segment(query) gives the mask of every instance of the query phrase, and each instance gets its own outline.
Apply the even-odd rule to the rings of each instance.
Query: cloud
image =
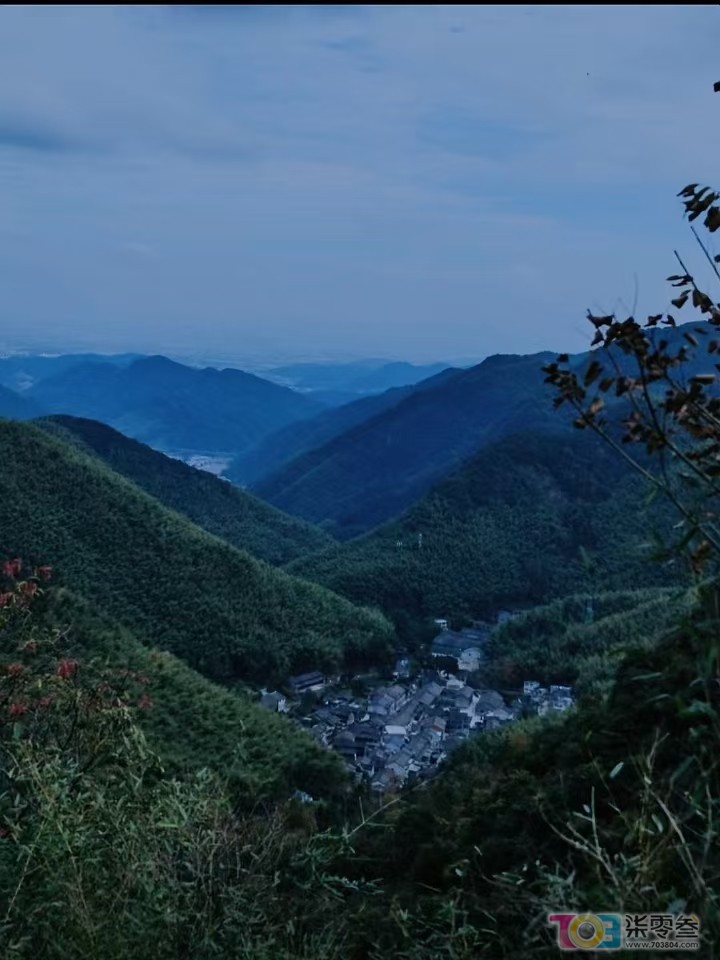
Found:
[[[113,338],[113,346],[167,349],[200,341],[216,350],[267,349],[307,352],[309,342],[329,351],[427,356],[577,345],[576,328],[587,302],[632,299],[637,273],[641,302],[656,310],[671,249],[685,238],[674,193],[688,180],[712,180],[720,135],[713,118],[714,9],[702,7],[288,6],[180,6],[0,7],[0,201],[4,210],[0,241],[4,317],[23,323],[36,337]]]

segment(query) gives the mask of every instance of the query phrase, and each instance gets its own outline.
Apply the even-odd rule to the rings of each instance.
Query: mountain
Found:
[[[42,411],[41,407],[30,399],[4,386],[0,385],[0,417],[23,420],[26,419],[31,419],[40,415]]]
[[[544,353],[528,356],[494,356],[467,370],[461,370],[446,378],[441,377],[431,389],[414,391],[398,403],[290,462],[251,487],[258,495],[282,509],[323,526],[339,537],[355,536],[398,514],[481,446],[521,429],[560,429],[563,421],[553,412],[541,369],[555,355]]]
[[[48,412],[89,418],[108,423],[125,434],[168,452],[236,453],[290,422],[311,416],[323,407],[311,398],[239,370],[194,369],[160,356],[138,359],[125,367],[118,368],[110,364],[84,363],[37,383],[27,392]]]
[[[316,527],[283,513],[253,496],[205,471],[198,470],[178,460],[171,458],[96,421],[57,415],[37,423],[62,439],[74,441],[84,450],[101,458],[110,468],[133,482],[166,506],[184,515],[200,527],[258,558],[273,564],[281,564],[331,545],[331,538]]]
[[[517,434],[485,447],[464,466],[433,489],[398,520],[353,541],[340,544],[290,565],[289,570],[314,580],[358,602],[375,602],[398,622],[436,617],[480,617],[494,614],[500,607],[532,605],[576,591],[621,589],[626,583],[661,584],[679,575],[671,568],[648,564],[653,526],[668,524],[661,504],[643,509],[643,486],[615,452],[592,434],[565,432],[558,434],[535,432]]]
[[[255,493],[282,509],[322,526],[341,539],[356,536],[399,514],[484,445],[523,430],[565,431],[573,414],[569,406],[553,410],[553,389],[546,384],[542,368],[557,357],[546,352],[529,355],[495,355],[472,367],[427,380],[428,389],[415,390],[390,407],[308,451],[250,484]],[[633,376],[637,361],[614,346],[569,357],[570,367],[582,378],[591,358],[607,373],[618,371]],[[697,324],[686,324],[673,328],[656,328],[655,341],[666,340],[672,350],[696,342]],[[712,365],[700,349],[685,362],[686,375],[706,374]],[[605,394],[606,415],[624,411],[622,397]],[[599,371],[592,382],[598,384]]]
[[[391,361],[379,359],[369,359],[345,363],[297,363],[271,369],[263,373],[267,378],[305,392],[356,396],[382,392],[391,388],[411,385],[434,375],[447,368],[448,364],[438,363],[418,365],[402,361]]]
[[[384,411],[390,409],[415,391],[431,389],[454,374],[455,370],[447,369],[417,384],[389,389],[382,393],[359,398],[340,406],[325,410],[311,418],[288,426],[270,435],[258,444],[236,458],[225,471],[225,476],[234,482],[244,485],[258,482],[264,477],[271,475],[300,454],[318,447]]]
[[[247,680],[276,682],[305,667],[336,669],[342,662],[386,655],[392,637],[390,626],[378,613],[360,609],[322,588],[272,568],[200,529],[100,462],[32,424],[0,420],[0,553],[54,563],[61,584],[88,598],[101,611],[121,623],[147,645],[172,652],[210,678],[229,682]]]
[[[21,392],[28,389],[38,382],[51,376],[56,375],[82,364],[91,363],[111,364],[118,367],[127,365],[142,356],[134,353],[108,355],[85,353],[83,354],[39,355],[17,355],[6,357],[0,357],[0,384]]]

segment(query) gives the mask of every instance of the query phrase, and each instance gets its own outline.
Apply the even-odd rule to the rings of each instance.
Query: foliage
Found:
[[[210,682],[169,654],[146,649],[130,632],[63,588],[55,588],[40,601],[42,579],[19,580],[15,575],[0,592],[0,611],[3,615],[0,632],[0,660],[20,667],[14,685],[27,676],[28,664],[36,672],[50,657],[83,667],[73,674],[75,681],[102,676],[104,682],[112,681],[115,695],[139,708],[135,718],[168,773],[183,773],[207,767],[221,773],[238,801],[251,802],[259,797],[281,798],[300,788],[318,799],[341,799],[346,789],[346,776],[337,755],[317,747],[312,739],[280,715],[268,713],[252,702],[250,694],[241,690],[228,691]],[[32,619],[22,606],[9,618],[8,599],[24,596],[26,582],[34,587]],[[24,568],[21,560],[15,561],[18,571]],[[20,697],[20,703],[33,699]]]
[[[399,625],[408,617],[417,627],[406,626],[408,636],[429,616],[472,617],[493,615],[500,607],[533,605],[580,590],[619,590],[629,583],[654,584],[672,582],[681,576],[677,562],[654,567],[648,564],[656,548],[649,531],[667,535],[668,513],[659,502],[643,508],[643,486],[623,464],[594,437],[537,435],[513,436],[487,447],[411,509],[400,520],[355,541],[334,546],[289,566],[290,570],[321,583],[359,603],[378,603]]]
[[[331,545],[331,539],[317,528],[289,516],[207,472],[194,469],[181,461],[166,456],[95,421],[61,416],[38,421],[40,426],[62,439],[77,443],[84,452],[97,455],[113,470],[135,483],[147,493],[171,509],[177,511],[208,532],[249,553],[272,564],[284,564],[307,553]]]
[[[0,516],[1,546],[8,555],[52,557],[63,585],[92,600],[92,605],[123,625],[145,644],[175,654],[212,679],[275,682],[306,666],[333,669],[345,660],[351,662],[384,655],[391,640],[391,628],[379,614],[362,610],[323,589],[276,570],[208,534],[165,507],[97,460],[77,451],[33,425],[0,421]]]
[[[0,952],[6,957],[81,958],[202,958],[239,956],[291,958],[337,956],[342,944],[342,930],[325,928],[326,918],[342,899],[362,890],[361,884],[334,876],[329,868],[332,859],[352,853],[351,837],[319,832],[314,815],[293,804],[244,812],[234,805],[222,779],[204,769],[185,779],[170,779],[137,725],[138,714],[154,709],[147,695],[129,687],[127,676],[61,654],[62,636],[36,620],[31,609],[40,594],[37,577],[23,575],[21,562],[13,563],[0,617],[3,650],[14,646],[15,659],[0,666]],[[296,902],[297,911],[288,916],[287,902]]]
[[[481,671],[481,679],[487,686],[503,689],[518,689],[525,679],[534,679],[544,684],[572,684],[577,696],[603,698],[612,688],[617,670],[631,651],[653,649],[658,639],[675,623],[682,612],[691,606],[692,599],[689,591],[667,588],[657,588],[570,596],[531,610],[495,629],[491,634],[486,653],[486,662]]]

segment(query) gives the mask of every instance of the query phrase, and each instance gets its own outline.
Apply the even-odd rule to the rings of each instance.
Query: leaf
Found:
[[[610,773],[610,779],[615,779],[620,773],[624,766],[624,761],[620,761],[620,762],[616,764],[612,771]]]
[[[681,712],[681,716],[708,716],[714,718],[717,716],[716,711],[705,701],[694,700],[691,705],[682,711]]]

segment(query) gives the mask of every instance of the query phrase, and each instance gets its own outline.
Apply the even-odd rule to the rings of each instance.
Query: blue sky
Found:
[[[0,7],[0,346],[121,349],[242,358],[386,356],[422,360],[586,346],[585,308],[656,312],[668,302],[663,278],[674,271],[673,247],[700,264],[675,194],[689,180],[719,184],[720,98],[711,88],[719,75],[720,11],[713,7],[249,6]]]

